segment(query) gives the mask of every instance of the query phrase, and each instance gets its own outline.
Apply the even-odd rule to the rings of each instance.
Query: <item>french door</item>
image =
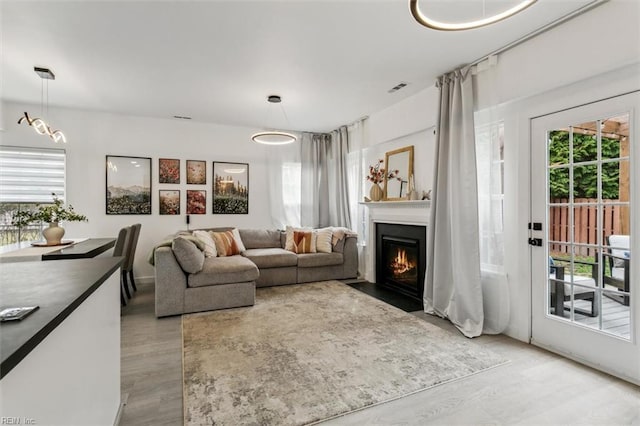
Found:
[[[640,225],[637,221],[640,196],[640,168],[637,163],[640,146],[638,139],[640,94],[636,92],[540,117],[531,120],[531,213],[530,233],[532,276],[532,343],[546,348],[636,383],[640,383],[639,317],[640,289],[637,261],[640,257]]]

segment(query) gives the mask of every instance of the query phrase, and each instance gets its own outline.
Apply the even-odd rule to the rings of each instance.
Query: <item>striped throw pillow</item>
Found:
[[[233,235],[233,231],[229,230],[230,231],[218,232],[210,232],[215,242],[217,254],[219,257],[230,256],[240,254],[240,250]]]
[[[293,236],[293,244],[294,252],[299,254],[302,253],[316,253],[316,233],[312,231],[294,231]]]

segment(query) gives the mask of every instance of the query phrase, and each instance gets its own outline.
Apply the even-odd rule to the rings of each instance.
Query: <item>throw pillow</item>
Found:
[[[203,252],[204,250],[205,257],[216,257],[217,255],[216,247],[215,242],[208,231],[197,230],[193,231],[193,235],[197,238],[203,243],[204,247]]]
[[[299,254],[302,253],[316,253],[316,233],[313,231],[294,231],[293,235],[294,245],[294,252]]]
[[[211,232],[213,239],[214,239],[218,256],[224,257],[233,255],[240,254],[239,248],[233,234],[232,230],[221,232]]]
[[[316,230],[316,251],[320,253],[332,253],[332,228],[323,228]]]
[[[286,233],[285,246],[285,250],[295,252],[294,247],[294,232],[297,231],[312,231],[312,229],[310,228],[297,228],[289,226],[286,226],[285,235]]]
[[[203,252],[196,246],[194,242],[182,237],[176,237],[172,243],[172,250],[176,259],[184,271],[188,273],[196,273],[202,270],[205,256]]]
[[[234,239],[238,247],[238,249],[241,253],[246,251],[246,249],[243,243],[238,229],[236,228],[235,227],[232,231]]]

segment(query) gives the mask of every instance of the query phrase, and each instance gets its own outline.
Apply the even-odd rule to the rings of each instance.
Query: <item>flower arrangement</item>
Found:
[[[73,222],[88,221],[87,217],[75,212],[73,206],[63,207],[63,201],[58,198],[55,193],[52,193],[53,200],[53,204],[44,205],[36,204],[37,210],[33,211],[19,211],[13,214],[12,219],[12,225],[22,228],[32,223],[37,222],[57,223],[63,221]]]
[[[383,166],[384,160],[380,159],[375,165],[369,165],[369,173],[367,177],[366,175],[366,180],[371,182],[377,184],[384,182],[385,176],[385,172],[387,179],[397,179],[398,181],[402,181],[402,178],[398,174],[400,170],[392,170],[387,173]]]

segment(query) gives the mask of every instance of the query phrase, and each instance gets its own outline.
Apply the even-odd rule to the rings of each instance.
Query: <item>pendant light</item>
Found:
[[[292,143],[296,141],[297,137],[293,134],[286,132],[274,130],[259,132],[252,135],[251,138],[254,142],[267,145],[283,145]],[[267,99],[268,102],[272,104],[281,104],[281,97],[277,95],[270,95]],[[283,107],[280,105],[281,110],[284,117],[288,124],[287,117]]]
[[[521,1],[517,4],[509,9],[491,16],[476,20],[463,22],[444,22],[436,21],[420,10],[417,0],[409,0],[409,5],[411,13],[416,21],[422,25],[432,29],[447,31],[455,31],[472,29],[490,25],[510,17],[522,11],[537,2],[537,0],[527,0]],[[484,7],[484,0],[483,1],[483,9]]]
[[[24,115],[18,121],[18,125],[25,121],[29,126],[33,127],[36,132],[41,135],[47,135],[56,143],[60,142],[67,143],[66,138],[61,130],[52,130],[50,126],[41,118],[31,118],[27,112],[24,112]],[[48,116],[49,106],[48,81],[51,80],[55,80],[55,75],[50,69],[46,68],[34,67],[34,70],[41,79],[41,114],[44,114],[44,94],[45,92],[44,81],[47,80],[46,85],[46,110]]]

